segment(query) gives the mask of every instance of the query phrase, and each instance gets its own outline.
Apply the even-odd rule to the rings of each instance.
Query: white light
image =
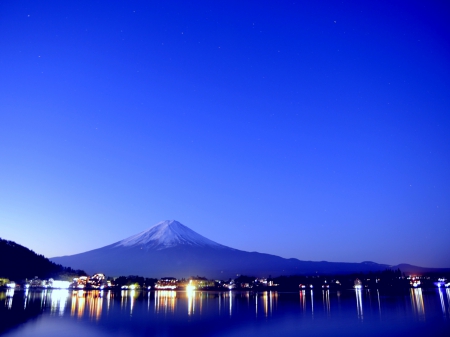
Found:
[[[55,280],[52,284],[52,288],[63,289],[68,289],[70,285],[70,282],[66,281]]]

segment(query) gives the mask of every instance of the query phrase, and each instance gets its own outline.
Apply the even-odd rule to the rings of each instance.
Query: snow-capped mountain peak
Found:
[[[224,248],[225,246],[219,244],[197,233],[175,220],[166,220],[158,223],[149,229],[118,242],[114,245],[115,247],[122,246],[128,247],[131,246],[138,246],[142,248],[151,248],[162,249],[180,245],[203,246],[201,247],[208,246],[218,248]]]

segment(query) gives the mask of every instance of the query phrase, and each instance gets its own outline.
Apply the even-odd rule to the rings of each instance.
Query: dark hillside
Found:
[[[81,270],[75,270],[71,268],[64,267],[49,260],[42,255],[37,254],[33,251],[12,241],[5,240],[0,238],[0,277],[9,279],[17,282],[27,278],[30,279],[36,276],[42,279],[55,278],[61,278],[66,279],[85,274],[85,272]]]

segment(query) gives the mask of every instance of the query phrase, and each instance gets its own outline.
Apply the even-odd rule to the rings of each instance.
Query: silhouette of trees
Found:
[[[53,263],[42,255],[38,254],[31,250],[12,241],[5,240],[0,238],[0,255],[1,259],[0,268],[0,277],[10,279],[18,282],[28,278],[33,278],[37,276],[42,279],[54,278],[71,280],[71,278],[87,274],[81,270],[76,270]]]

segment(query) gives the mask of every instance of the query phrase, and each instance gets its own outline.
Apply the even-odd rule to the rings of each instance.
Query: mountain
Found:
[[[37,254],[33,251],[12,241],[5,240],[0,238],[0,256],[2,257],[0,267],[0,278],[7,278],[18,282],[26,278],[32,279],[36,276],[43,279],[54,278],[58,277],[71,278],[78,275],[86,275],[81,269],[76,271],[70,268],[64,267],[49,260],[42,255]]]
[[[302,261],[294,258],[286,259],[273,255],[254,252],[248,252],[231,248],[212,241],[174,220],[167,220],[159,223],[149,229],[130,237],[107,246],[79,254],[50,258],[54,262],[85,270],[90,274],[101,272],[109,276],[130,275],[139,275],[147,277],[162,277],[171,276],[180,278],[198,275],[210,278],[223,279],[234,278],[238,274],[248,274],[257,276],[307,274],[332,274],[377,271],[395,267],[372,262],[354,263],[343,263]]]
[[[147,230],[123,240],[113,245],[116,247],[134,247],[145,248],[146,250],[153,249],[160,250],[178,246],[181,245],[187,245],[195,247],[214,248],[228,248],[204,237],[178,222],[174,220],[168,220],[159,223]]]

